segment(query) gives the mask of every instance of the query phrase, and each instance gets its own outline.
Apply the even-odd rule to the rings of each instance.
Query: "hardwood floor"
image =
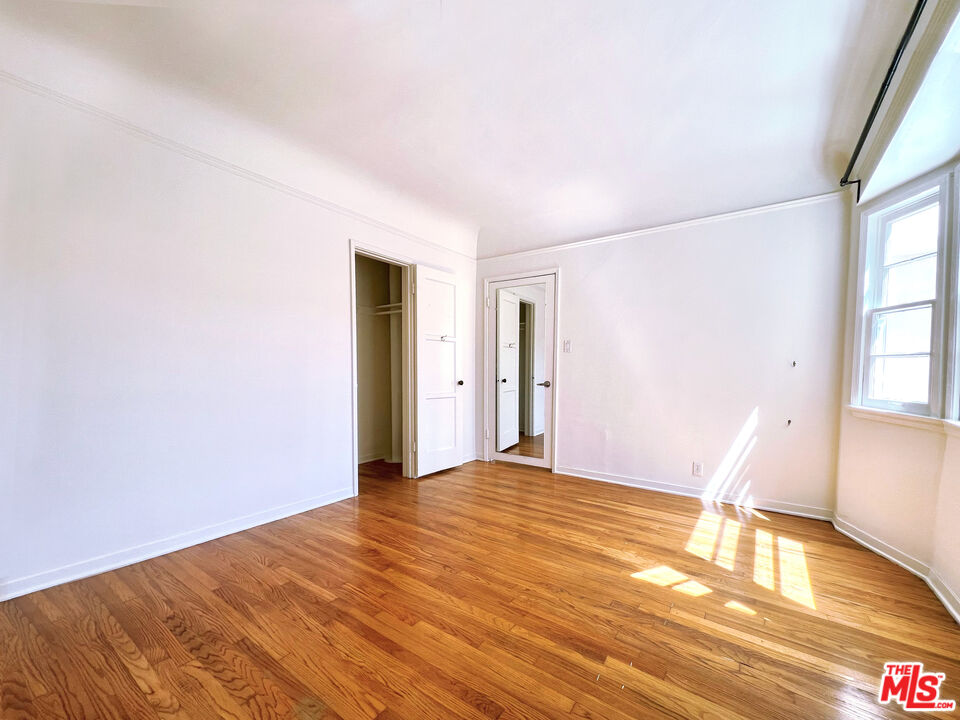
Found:
[[[534,436],[530,436],[520,433],[519,443],[508,448],[503,451],[504,453],[528,457],[540,458],[544,458],[544,433]]]
[[[0,603],[0,706],[4,718],[437,718],[831,718],[899,717],[899,706],[878,706],[876,694],[883,661],[918,661],[947,675],[941,697],[960,699],[960,630],[922,581],[841,535],[825,522],[773,514],[738,514],[731,506],[705,511],[699,501],[560,476],[518,465],[473,463],[417,481],[399,479],[394,466],[374,462],[362,467],[361,496],[103,575]]]

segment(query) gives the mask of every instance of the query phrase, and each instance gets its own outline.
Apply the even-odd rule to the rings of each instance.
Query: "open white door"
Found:
[[[456,285],[452,274],[417,264],[415,271],[416,339],[417,346],[416,365],[416,457],[417,477],[462,464],[462,409],[459,390],[462,384],[458,376]]]
[[[497,342],[496,346],[497,384],[497,451],[502,451],[519,443],[519,363],[520,357],[519,342],[520,302],[517,294],[500,288],[497,292]]]

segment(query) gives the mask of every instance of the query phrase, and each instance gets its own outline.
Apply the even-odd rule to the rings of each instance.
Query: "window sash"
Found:
[[[945,288],[944,283],[945,267],[953,262],[947,256],[947,219],[951,217],[952,205],[946,190],[950,177],[940,176],[891,202],[861,213],[861,241],[864,253],[859,278],[863,308],[859,340],[855,403],[863,406],[921,415],[936,415],[940,410],[942,374],[942,312]],[[871,397],[875,360],[883,357],[929,357],[926,402],[895,401]],[[931,334],[929,352],[907,353],[873,353],[877,330],[875,320],[876,314],[931,307]],[[936,252],[927,252],[888,264],[884,264],[885,250],[893,224],[904,217],[920,212],[933,205],[939,205],[939,222]],[[889,269],[937,256],[936,297],[903,303],[881,304],[885,277]]]
[[[930,253],[923,254],[912,257],[906,259],[883,265],[880,270],[887,270],[934,257],[938,257],[939,253],[935,251]]]
[[[862,404],[873,407],[882,407],[915,414],[921,414],[929,411],[934,387],[932,381],[935,353],[934,323],[931,317],[930,350],[907,353],[882,353],[873,351],[877,331],[876,316],[894,312],[914,310],[928,307],[935,312],[933,299],[870,309],[866,312],[864,329],[865,341],[861,394]],[[883,358],[909,358],[911,357],[930,358],[927,385],[927,402],[899,401],[873,397],[871,393],[874,376],[874,359]]]

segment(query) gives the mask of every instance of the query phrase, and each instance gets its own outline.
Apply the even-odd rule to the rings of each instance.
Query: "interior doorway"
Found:
[[[354,265],[356,336],[357,448],[358,464],[380,461],[396,465],[406,477],[411,473],[404,438],[410,433],[406,417],[408,387],[404,380],[408,372],[408,344],[404,342],[405,327],[409,321],[404,289],[407,268],[357,252]]]
[[[353,323],[351,356],[353,369],[353,493],[360,493],[359,465],[378,463],[383,475],[396,478],[398,465],[404,478],[417,478],[462,464],[464,444],[463,421],[464,395],[468,390],[461,370],[462,356],[458,329],[462,323],[456,274],[447,269],[419,263],[358,244],[350,240],[350,302]]]
[[[554,387],[556,302],[556,272],[499,280],[485,280],[485,301],[488,309],[485,318],[485,459],[498,459],[553,468]]]

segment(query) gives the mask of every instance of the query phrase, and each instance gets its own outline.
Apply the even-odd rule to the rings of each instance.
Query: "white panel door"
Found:
[[[496,450],[501,451],[519,443],[519,339],[520,305],[518,294],[502,289],[497,291],[497,434]]]
[[[459,465],[462,461],[462,407],[458,374],[456,286],[453,274],[419,265],[415,269],[416,342],[416,427],[416,457],[417,477]]]

